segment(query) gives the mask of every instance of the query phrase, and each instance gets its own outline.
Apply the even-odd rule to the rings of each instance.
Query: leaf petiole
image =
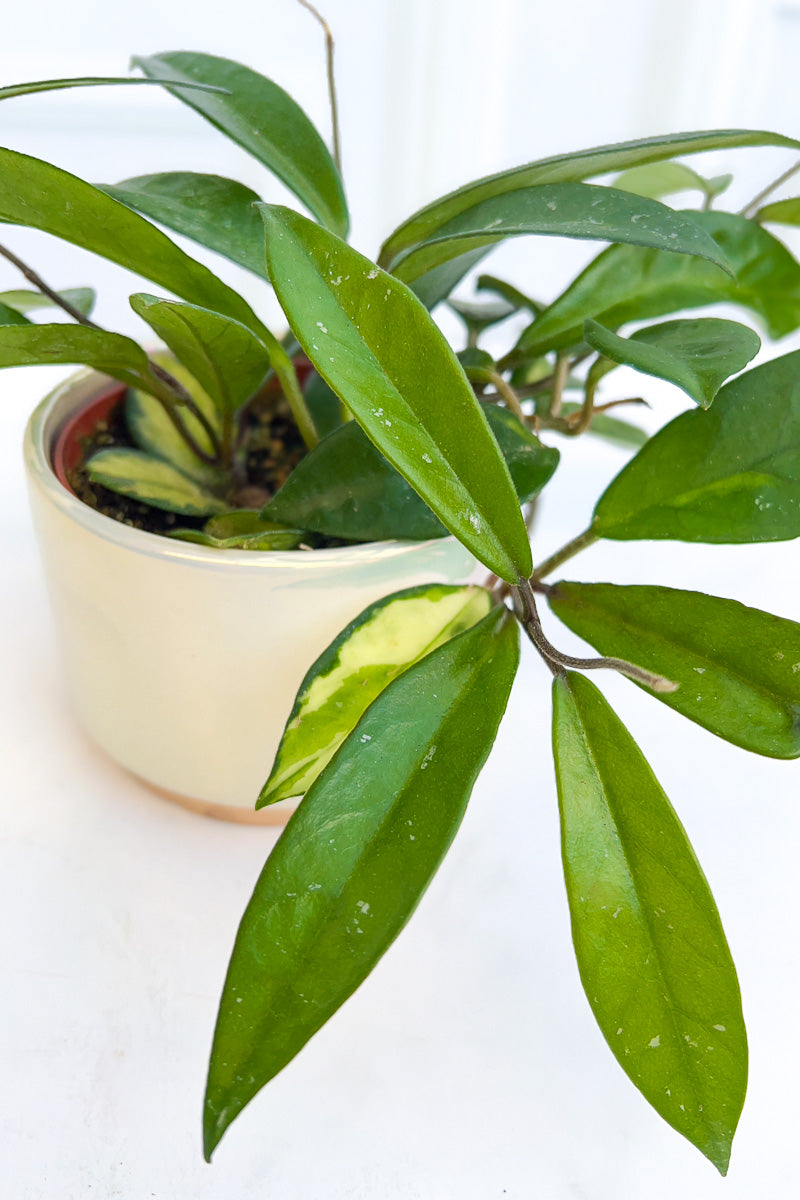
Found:
[[[800,169],[800,159],[758,193],[751,201],[740,210],[740,215],[749,218],[758,208],[764,199],[768,197],[771,193],[795,175]]]
[[[591,527],[566,544],[548,558],[534,570],[531,581],[537,583],[566,561],[598,540],[598,536]]]
[[[672,693],[680,686],[671,680],[619,658],[602,657],[592,658],[580,658],[564,654],[549,641],[543,631],[536,607],[534,588],[529,580],[520,580],[512,590],[519,603],[515,608],[518,617],[529,638],[539,652],[554,676],[563,675],[567,669],[587,670],[592,669],[605,669],[614,670],[650,688],[656,693]]]

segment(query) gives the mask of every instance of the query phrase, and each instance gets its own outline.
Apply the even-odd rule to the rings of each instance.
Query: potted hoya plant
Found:
[[[800,266],[767,225],[800,222],[800,199],[764,203],[779,178],[739,214],[717,207],[731,177],[704,178],[682,160],[703,151],[768,145],[800,150],[800,142],[778,134],[733,130],[656,137],[552,157],[470,183],[412,215],[368,258],[347,243],[348,216],[338,161],[295,102],[271,81],[236,62],[183,51],[133,60],[141,72],[243,146],[290,188],[309,215],[268,203],[234,180],[182,171],[97,186],[23,154],[0,149],[0,219],[48,231],[150,278],[158,292],[132,295],[131,304],[167,351],[148,349],[91,321],[89,292],[57,293],[4,243],[0,249],[33,287],[0,296],[0,364],[77,363],[92,369],[47,400],[30,425],[26,455],[54,589],[66,603],[67,660],[90,656],[95,678],[77,689],[84,714],[110,706],[104,656],[150,657],[141,675],[156,710],[159,672],[174,650],[191,663],[181,729],[152,734],[157,770],[117,753],[123,763],[171,791],[192,795],[203,781],[174,782],[168,765],[182,742],[203,762],[197,731],[209,729],[207,701],[232,646],[246,710],[275,693],[284,734],[246,731],[268,758],[256,786],[239,778],[228,746],[232,792],[250,787],[257,810],[302,797],[260,876],[236,937],[215,1032],[203,1123],[206,1158],[242,1109],[355,990],[408,920],[457,832],[475,780],[492,746],[517,668],[521,634],[552,672],[553,736],[565,877],[579,970],[591,1007],[612,1051],[641,1094],[724,1174],[745,1092],[748,1054],[737,978],[712,894],[680,823],[639,748],[590,678],[598,668],[621,673],[654,698],[736,746],[777,759],[800,756],[800,625],[698,590],[558,581],[556,571],[595,541],[672,539],[702,543],[766,543],[800,536],[800,352],[749,367],[761,343],[749,323],[686,313],[718,302],[736,306],[777,340],[800,327]],[[578,435],[614,439],[636,451],[597,501],[589,527],[544,561],[534,562],[525,517]],[[550,302],[486,273],[476,277],[477,301],[457,300],[453,290],[505,238],[534,234],[598,240],[609,244]],[[679,386],[691,405],[650,439],[628,420],[612,384],[619,364]],[[161,225],[229,257],[274,288],[289,330],[271,331],[239,294],[174,244]],[[550,642],[538,619],[541,602],[602,656],[575,658]],[[278,673],[241,667],[257,633],[289,663],[294,703]],[[281,648],[294,608],[311,603],[320,640]],[[144,648],[133,635],[139,610],[162,612],[169,635]],[[483,332],[515,314],[521,328],[501,355],[486,351]],[[465,338],[451,348],[431,314],[442,303],[461,315]],[[0,98],[51,88],[127,81],[79,79],[7,87]],[[675,212],[662,197],[692,190],[700,205]],[[43,306],[56,305],[70,320],[34,321]],[[342,579],[344,600],[331,600],[332,572]],[[136,726],[138,697],[122,715]]]

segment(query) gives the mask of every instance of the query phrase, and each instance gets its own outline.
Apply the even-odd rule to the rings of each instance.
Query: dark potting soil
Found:
[[[245,465],[246,481],[238,491],[233,507],[261,508],[277,492],[307,451],[284,402],[271,397],[263,406],[253,408],[249,416],[245,445]],[[98,423],[91,435],[81,440],[82,463],[67,474],[69,482],[78,499],[107,516],[135,528],[162,535],[179,528],[202,529],[208,518],[187,516],[159,509],[132,498],[121,495],[91,480],[83,464],[98,450],[110,448],[136,448],[125,423],[123,397],[108,418]],[[343,545],[341,541],[310,534],[309,544],[317,548]]]

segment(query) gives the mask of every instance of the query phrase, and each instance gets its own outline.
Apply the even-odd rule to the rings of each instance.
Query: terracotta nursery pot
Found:
[[[54,391],[33,413],[25,434],[25,458],[35,525],[52,602],[71,697],[80,722],[93,740],[123,767],[160,792],[196,811],[232,820],[277,823],[286,819],[286,802],[256,813],[253,805],[267,776],[297,688],[310,664],[342,628],[365,607],[393,590],[428,582],[458,582],[468,577],[475,563],[464,547],[450,538],[419,543],[385,542],[316,551],[264,552],[213,549],[133,529],[90,508],[69,491],[65,474],[79,461],[81,440],[110,410],[125,391],[97,373],[83,371]]]

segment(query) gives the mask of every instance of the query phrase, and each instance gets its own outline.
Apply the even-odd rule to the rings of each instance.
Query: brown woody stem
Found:
[[[617,671],[659,693],[670,693],[676,691],[679,685],[658,674],[646,670],[622,659],[609,657],[581,658],[563,654],[549,641],[543,631],[536,606],[534,591],[529,580],[520,580],[514,591],[520,602],[518,616],[529,638],[554,674],[561,674],[567,669],[585,670],[596,669],[608,669]]]
[[[4,246],[0,245],[0,254],[15,266],[34,287],[70,316],[78,323],[101,332],[104,331],[47,284],[36,272],[20,259],[10,250]]]

